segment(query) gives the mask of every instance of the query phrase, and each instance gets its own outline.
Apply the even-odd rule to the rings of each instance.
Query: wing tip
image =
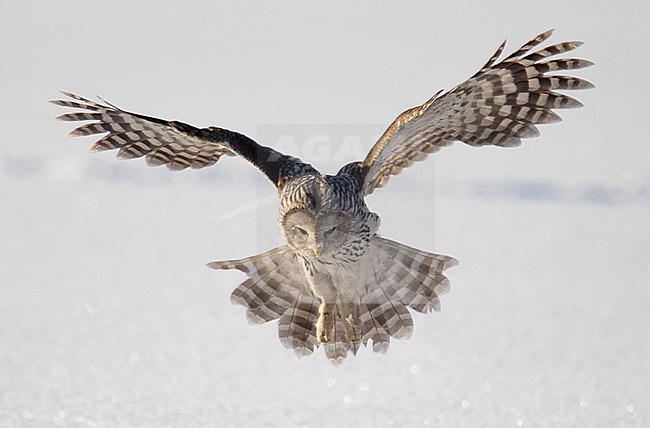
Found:
[[[224,262],[220,261],[213,261],[208,263],[205,265],[209,268],[217,270],[222,270],[226,267],[224,267]]]
[[[72,129],[74,130],[69,131],[67,135],[71,137],[86,136],[90,135],[88,134],[87,134],[82,131],[78,128]]]
[[[581,67],[579,68],[585,68],[590,67],[596,64],[592,61],[584,59],[581,59],[580,61]]]
[[[538,37],[543,37],[543,40],[545,40],[551,37],[555,31],[555,28],[553,27],[549,29],[540,34]]]

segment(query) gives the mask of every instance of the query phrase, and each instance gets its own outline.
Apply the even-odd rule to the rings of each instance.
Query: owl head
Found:
[[[296,178],[282,194],[279,220],[280,228],[285,239],[293,250],[307,257],[326,257],[340,251],[353,234],[353,218],[346,204],[342,203],[340,193],[333,188],[326,177],[314,175]]]
[[[351,219],[343,212],[317,211],[313,209],[306,208],[289,211],[281,223],[281,228],[283,235],[290,247],[304,256],[313,257],[326,257],[335,253],[347,242],[350,234]]]

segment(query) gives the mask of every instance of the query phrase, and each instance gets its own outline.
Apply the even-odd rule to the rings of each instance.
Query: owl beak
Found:
[[[321,254],[322,253],[321,248],[314,248],[312,251],[314,256],[319,257]]]

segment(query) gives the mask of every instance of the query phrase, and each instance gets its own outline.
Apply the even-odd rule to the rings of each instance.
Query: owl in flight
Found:
[[[335,175],[323,175],[307,163],[259,144],[244,135],[218,127],[198,128],[181,122],[165,120],[125,111],[107,102],[97,103],[70,93],[63,93],[71,99],[51,101],[56,105],[84,110],[60,115],[58,119],[69,121],[92,121],[76,128],[69,134],[78,136],[107,133],[92,146],[92,152],[119,149],[117,157],[123,159],[144,157],[151,166],[167,165],[170,169],[201,168],[215,164],[222,156],[240,156],[258,169],[275,185],[280,201],[278,224],[287,244],[244,259],[208,263],[213,269],[238,269],[250,277],[233,291],[231,301],[247,308],[247,320],[257,325],[279,318],[279,340],[299,356],[309,355],[321,344],[331,363],[340,364],[348,354],[371,342],[374,352],[386,353],[391,337],[404,340],[412,335],[413,323],[408,307],[422,313],[440,310],[440,296],[449,291],[449,282],[442,272],[458,263],[453,257],[426,252],[379,236],[379,217],[365,206],[364,198],[404,169],[457,140],[475,146],[495,145],[505,147],[519,146],[522,139],[540,135],[536,125],[556,122],[561,119],[552,109],[581,107],[581,102],[555,91],[592,88],[592,84],[580,78],[549,73],[583,68],[593,64],[588,60],[554,57],[575,49],[583,43],[574,41],[560,43],[532,51],[552,35],[552,30],[541,34],[499,62],[505,42],[475,75],[446,93],[439,92],[423,104],[401,113],[370,150],[365,159],[347,164]]]

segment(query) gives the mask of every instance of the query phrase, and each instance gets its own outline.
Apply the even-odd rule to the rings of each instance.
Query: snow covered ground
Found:
[[[424,3],[406,10],[399,4],[353,3],[340,9],[321,6],[196,2],[192,8],[141,2],[7,2],[0,6],[0,38],[14,42],[3,45],[0,168],[0,426],[474,426],[650,426],[650,160],[646,126],[648,87],[639,84],[639,71],[650,68],[645,45],[650,7],[645,1],[626,4],[547,2],[544,7],[505,1],[498,5]],[[240,273],[209,270],[207,261],[252,255],[279,244],[273,188],[242,162],[229,158],[209,170],[178,173],[144,167],[143,161],[115,161],[110,154],[87,155],[90,139],[69,140],[70,125],[51,120],[63,110],[46,103],[60,88],[88,95],[95,91],[124,108],[201,125],[215,124],[244,132],[268,145],[292,147],[295,153],[330,171],[360,156],[398,113],[476,72],[505,36],[511,40],[508,51],[551,26],[559,29],[552,41],[577,38],[587,41],[577,54],[598,64],[578,74],[595,82],[596,89],[574,95],[585,103],[585,109],[560,113],[566,121],[542,128],[542,136],[513,150],[456,145],[405,172],[369,198],[368,205],[382,217],[382,235],[410,245],[456,257],[461,264],[448,272],[452,285],[439,313],[415,316],[415,333],[409,341],[393,341],[386,356],[364,349],[337,369],[320,352],[300,360],[280,345],[274,323],[252,327],[246,324],[243,308],[229,304],[230,291],[245,278]]]
[[[459,258],[462,264],[449,272],[453,291],[444,297],[442,313],[415,316],[416,330],[410,341],[394,341],[387,355],[376,355],[366,349],[335,369],[320,352],[301,361],[279,343],[275,325],[247,326],[243,309],[229,304],[229,293],[243,278],[239,273],[211,271],[203,264],[214,259],[245,256],[273,246],[275,242],[259,242],[256,227],[275,227],[273,204],[218,223],[213,219],[221,213],[247,203],[249,195],[259,192],[259,184],[244,184],[224,199],[215,187],[185,179],[170,185],[81,184],[41,187],[36,183],[16,182],[3,194],[1,239],[3,291],[0,314],[2,381],[0,422],[9,425],[149,426],[153,425],[360,426],[460,425],[527,426],[647,426],[650,422],[648,383],[650,376],[650,327],[647,314],[650,295],[648,200],[612,205],[459,197],[444,193],[435,197],[435,210],[398,210],[393,207],[412,203],[422,192],[405,192],[406,176],[391,195],[372,205],[384,217],[384,235]],[[433,224],[434,228],[416,232],[413,224]]]

